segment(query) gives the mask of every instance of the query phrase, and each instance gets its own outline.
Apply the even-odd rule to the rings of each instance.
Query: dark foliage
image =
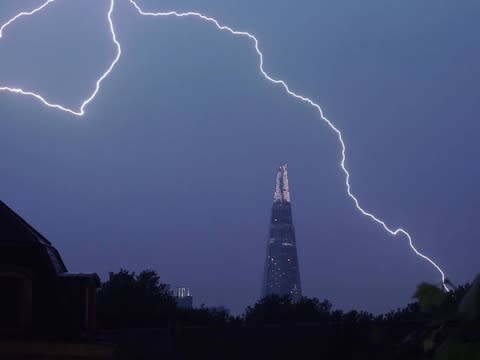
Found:
[[[375,316],[367,312],[333,310],[330,301],[305,297],[294,303],[289,297],[269,296],[248,307],[243,317],[232,317],[226,308],[213,308],[181,309],[177,307],[168,286],[161,283],[158,274],[153,271],[143,271],[139,275],[122,269],[117,273],[111,273],[108,281],[103,284],[98,297],[98,315],[100,326],[104,328],[117,329],[103,334],[108,338],[123,345],[119,347],[122,359],[146,359],[164,356],[223,358],[301,358],[305,357],[345,359],[416,359],[420,360],[455,359],[478,359],[480,339],[480,279],[472,286],[461,286],[448,293],[433,285],[424,283],[419,285],[414,295],[416,301],[403,308],[381,315]]]
[[[218,307],[208,308],[203,305],[199,308],[189,309],[184,309],[178,308],[175,315],[175,322],[177,326],[188,327],[197,327],[202,326],[206,327],[219,326],[241,325],[243,320],[239,317],[235,317],[231,316],[229,310],[223,307]]]
[[[157,273],[150,270],[146,270],[137,275],[132,272],[123,269],[116,273],[110,272],[108,281],[104,283],[98,293],[97,315],[100,326],[106,328],[140,327],[163,326],[167,324],[176,308],[175,300],[172,296],[168,285],[160,283],[160,279]]]
[[[328,323],[332,304],[327,300],[320,302],[317,298],[312,299],[304,297],[297,303],[292,302],[288,296],[281,297],[273,295],[262,299],[253,306],[246,309],[245,318],[246,323],[250,325],[281,324],[290,323]]]
[[[197,309],[186,309],[178,308],[175,300],[170,290],[169,285],[161,283],[159,275],[153,270],[145,270],[138,274],[122,269],[118,272],[109,274],[109,279],[103,284],[98,292],[97,315],[99,326],[104,329],[168,327],[177,328],[185,326],[200,326],[223,325],[241,321],[230,316],[228,310],[224,308],[209,308],[202,306]]]

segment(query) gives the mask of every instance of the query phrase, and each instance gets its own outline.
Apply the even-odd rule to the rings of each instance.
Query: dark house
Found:
[[[99,277],[95,274],[77,274],[69,273],[57,249],[43,236],[0,200],[0,336],[63,339],[79,339],[93,334],[95,327],[95,300],[96,290],[99,285]]]

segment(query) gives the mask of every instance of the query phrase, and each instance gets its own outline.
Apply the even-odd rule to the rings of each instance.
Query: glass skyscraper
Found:
[[[262,293],[262,297],[274,294],[282,296],[286,295],[290,296],[293,301],[298,301],[302,296],[299,267],[296,244],[295,232],[292,220],[291,200],[288,183],[287,165],[286,164],[279,167],[276,179],[276,185],[273,202],[266,258]]]

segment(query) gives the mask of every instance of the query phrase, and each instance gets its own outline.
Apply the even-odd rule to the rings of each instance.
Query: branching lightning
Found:
[[[76,110],[57,104],[48,101],[42,96],[34,92],[24,90],[19,88],[4,86],[0,86],[0,91],[4,91],[27,96],[33,97],[47,106],[53,108],[67,112],[73,115],[82,116],[85,114],[85,110],[88,105],[96,96],[104,79],[110,74],[120,58],[122,52],[120,43],[117,40],[114,26],[112,18],[112,14],[114,9],[115,0],[110,0],[110,6],[107,14],[107,18],[112,39],[117,49],[116,56],[107,69],[97,80],[93,91],[81,104],[78,110]],[[48,0],[37,8],[29,12],[22,12],[17,15],[0,27],[0,40],[3,36],[4,30],[15,21],[21,17],[33,15],[45,8],[50,4],[57,0]]]
[[[341,132],[325,115],[321,106],[309,98],[292,91],[285,81],[272,77],[264,68],[264,56],[259,46],[259,41],[255,36],[248,32],[235,30],[228,26],[222,24],[214,18],[206,16],[197,12],[179,12],[175,11],[161,12],[146,12],[138,5],[136,0],[128,0],[138,13],[143,16],[160,17],[192,17],[211,24],[221,31],[225,31],[235,36],[246,38],[252,42],[259,59],[259,69],[262,76],[271,83],[281,86],[288,95],[311,106],[318,111],[320,117],[336,135],[341,147],[341,156],[340,167],[345,176],[345,183],[347,195],[353,200],[355,206],[359,212],[379,225],[392,236],[404,235],[408,241],[410,247],[416,255],[429,263],[440,273],[443,287],[446,292],[450,290],[448,286],[444,271],[430,258],[422,253],[414,246],[412,237],[404,228],[391,228],[382,220],[361,206],[358,199],[351,191],[350,174],[346,166],[346,146]],[[107,18],[113,42],[117,48],[117,52],[115,57],[105,72],[97,79],[93,92],[81,104],[78,110],[73,109],[47,101],[43,96],[34,92],[7,86],[0,87],[0,91],[8,92],[32,97],[38,100],[47,106],[59,110],[78,116],[83,116],[88,105],[97,95],[100,89],[102,83],[110,74],[120,58],[122,51],[121,46],[117,39],[114,25],[112,17],[116,0],[109,0],[110,6],[107,14]],[[17,20],[22,17],[30,16],[42,10],[57,0],[47,0],[43,4],[29,12],[22,12],[13,17],[0,27],[0,39],[2,38],[6,29]]]

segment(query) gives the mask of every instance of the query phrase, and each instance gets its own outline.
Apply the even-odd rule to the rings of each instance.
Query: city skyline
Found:
[[[200,22],[181,19],[148,20],[137,15],[127,1],[117,1],[114,16],[125,52],[84,118],[76,120],[22,97],[6,94],[0,98],[2,167],[2,199],[56,244],[72,271],[96,271],[103,278],[122,267],[137,271],[152,267],[170,284],[188,284],[194,291],[196,302],[229,307],[238,313],[257,299],[265,255],[266,225],[271,204],[272,170],[285,160],[294,176],[295,220],[301,264],[303,294],[328,298],[341,309],[358,308],[380,313],[407,303],[419,281],[438,282],[438,274],[414,255],[404,239],[391,237],[357,213],[346,196],[340,171],[338,142],[315,114],[259,78],[257,57],[249,41],[235,40]],[[352,189],[366,207],[385,218],[388,224],[408,228],[418,248],[439,262],[455,285],[473,278],[479,245],[474,225],[479,209],[477,154],[478,62],[478,3],[451,4],[434,2],[386,4],[377,0],[365,2],[302,1],[293,8],[291,4],[267,1],[261,3],[207,0],[200,6],[192,0],[164,1],[161,7],[182,10],[197,9],[239,29],[247,29],[259,37],[265,57],[265,68],[286,80],[293,88],[314,97],[343,132],[348,148],[348,165],[352,172]],[[0,41],[0,77],[3,83],[32,89],[73,108],[91,91],[92,81],[108,67],[115,53],[105,16],[109,2],[89,1],[58,1],[39,15],[18,21]],[[17,1],[0,3],[0,23],[4,23],[19,11]],[[159,8],[152,0],[140,1],[145,10]],[[27,1],[32,7],[41,1]]]

